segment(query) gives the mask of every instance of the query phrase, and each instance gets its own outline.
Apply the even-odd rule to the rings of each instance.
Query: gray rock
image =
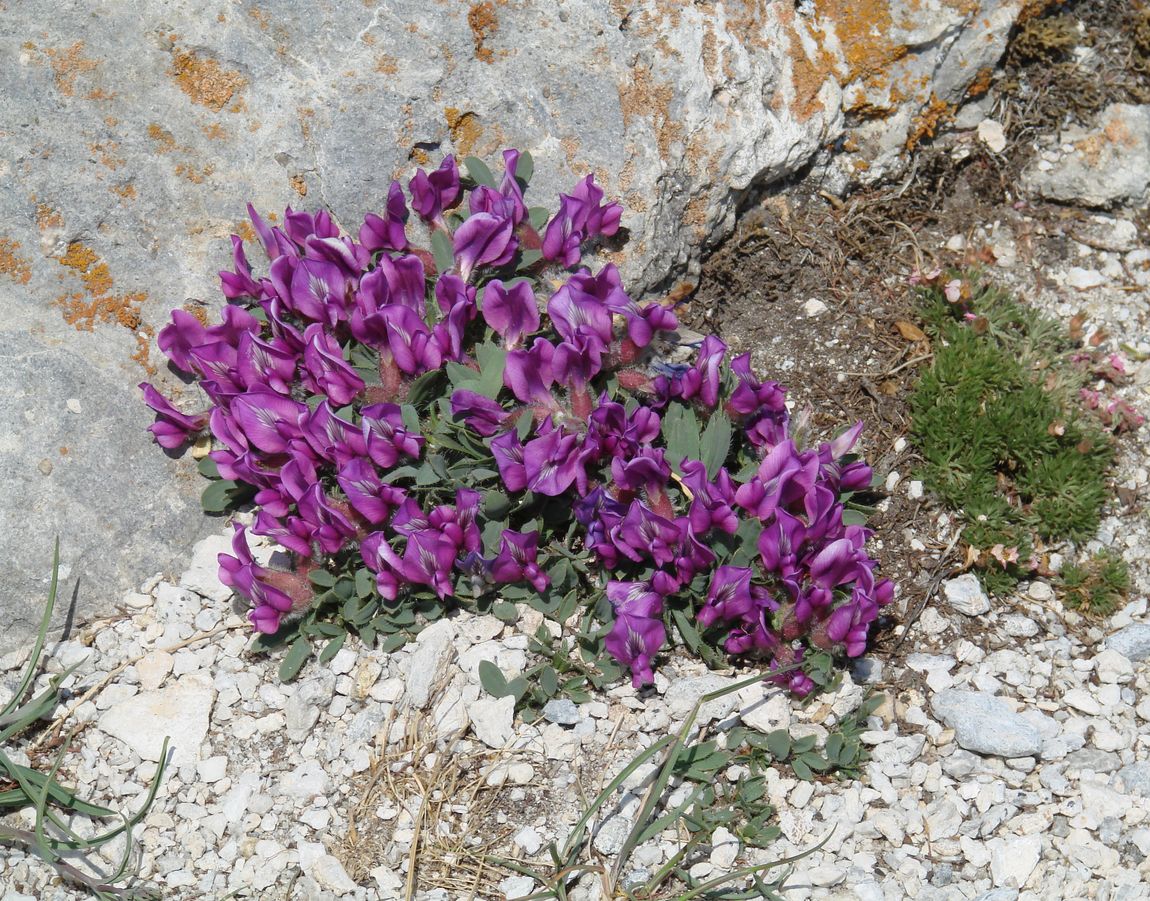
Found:
[[[1116,753],[1109,751],[1101,751],[1094,748],[1081,748],[1067,755],[1065,759],[1065,772],[1076,774],[1085,771],[1092,771],[1099,774],[1115,772],[1121,765],[1121,760]]]
[[[199,759],[200,747],[207,734],[209,718],[216,694],[210,677],[200,673],[192,673],[179,678],[166,688],[142,692],[104,711],[97,724],[102,731],[122,741],[145,760],[159,761],[165,737],[170,739],[171,763],[177,768],[187,763],[193,764]]]
[[[511,696],[496,698],[484,696],[471,704],[467,711],[473,731],[478,739],[490,747],[496,749],[503,749],[511,739],[513,732],[515,699]]]
[[[439,620],[426,628],[419,635],[408,662],[407,678],[404,697],[407,704],[416,708],[425,708],[429,702],[433,686],[456,651],[453,645],[455,630],[449,620]]]
[[[1046,170],[1034,163],[1023,173],[1023,184],[1026,189],[1047,199],[1101,208],[1121,203],[1139,204],[1145,202],[1150,191],[1150,106],[1112,104],[1100,113],[1096,129],[1062,135],[1062,143],[1072,145],[1074,149]]]
[[[949,727],[954,729],[957,743],[968,751],[1008,758],[1037,755],[1041,751],[1043,740],[1041,733],[1023,717],[1013,711],[1002,699],[982,692],[948,689],[934,696],[932,706],[934,713]]]
[[[972,573],[965,573],[943,583],[943,592],[949,606],[956,611],[968,616],[975,616],[987,613],[990,609],[990,602],[977,577]]]
[[[1114,650],[1130,660],[1136,662],[1144,661],[1150,658],[1150,623],[1135,623],[1124,628],[1106,638],[1105,643],[1106,648]]]
[[[1116,782],[1125,793],[1145,798],[1150,798],[1150,762],[1144,761],[1126,765],[1119,770],[1116,777]]]
[[[706,695],[725,688],[732,684],[735,680],[712,673],[708,673],[703,675],[677,679],[668,688],[664,697],[669,713],[673,718],[682,719],[688,715],[696,702]],[[701,704],[695,726],[703,726],[714,720],[726,717],[735,708],[737,700],[735,691]]]
[[[287,735],[289,740],[297,742],[305,740],[311,733],[324,707],[330,703],[335,690],[335,675],[329,670],[325,669],[299,683],[288,698],[284,707]]]
[[[220,304],[216,272],[230,264],[229,233],[239,230],[246,198],[262,211],[325,205],[353,232],[367,210],[381,208],[391,179],[411,177],[411,159],[450,153],[493,158],[508,145],[532,151],[538,165],[532,202],[548,204],[590,170],[626,206],[623,275],[637,297],[693,282],[705,248],[732,231],[737,206],[749,192],[817,164],[819,185],[846,185],[853,172],[876,178],[905,163],[905,144],[925,112],[960,101],[979,72],[994,68],[1020,6],[1013,0],[976,0],[964,7],[894,0],[875,30],[840,4],[818,9],[810,23],[787,4],[771,4],[747,20],[713,6],[643,0],[628,7],[578,0],[542,16],[538,4],[429,4],[415,0],[380,5],[277,2],[266,15],[187,2],[78,8],[63,0],[33,4],[9,4],[0,41],[0,119],[1,296],[7,351],[0,359],[0,381],[9,387],[0,403],[0,461],[6,508],[24,515],[0,531],[0,552],[7,563],[0,652],[27,642],[44,596],[53,535],[61,534],[69,598],[79,578],[78,616],[91,617],[156,570],[175,565],[207,527],[197,505],[202,484],[188,459],[172,461],[151,444],[135,383],[152,378],[189,411],[203,402],[165,370],[153,342],[172,305]],[[890,109],[882,119],[848,126],[847,108]],[[824,148],[847,144],[852,131],[859,149],[833,158]],[[491,21],[478,22],[471,11],[489,8]]]
[[[998,888],[981,894],[974,899],[974,901],[1017,901],[1020,895],[1018,888]]]
[[[549,722],[564,725],[574,725],[580,722],[580,715],[577,707],[571,699],[565,698],[561,699],[552,699],[547,702],[542,709],[542,716]]]

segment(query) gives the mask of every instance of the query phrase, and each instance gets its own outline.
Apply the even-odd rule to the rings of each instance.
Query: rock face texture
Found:
[[[68,598],[79,577],[78,616],[88,616],[149,574],[176,566],[203,528],[191,463],[167,459],[151,445],[135,383],[150,378],[171,394],[176,387],[152,344],[173,306],[214,314],[220,298],[214,273],[228,264],[230,233],[252,236],[242,221],[248,199],[261,211],[328,206],[348,230],[381,204],[390,180],[448,152],[493,158],[508,145],[531,151],[538,166],[531,199],[546,204],[588,170],[626,209],[627,240],[613,253],[634,292],[686,293],[704,248],[730,231],[739,202],[749,191],[815,164],[824,185],[837,190],[896,168],[906,150],[942,128],[963,99],[983,91],[1025,0],[822,0],[802,4],[749,0],[694,4],[654,1],[374,0],[348,4],[332,0],[98,5],[51,0],[8,8],[0,37],[0,298],[6,311],[0,375],[8,389],[0,403],[0,477],[5,493],[0,553],[6,568],[0,653],[27,638],[45,588],[52,535],[61,534]]]

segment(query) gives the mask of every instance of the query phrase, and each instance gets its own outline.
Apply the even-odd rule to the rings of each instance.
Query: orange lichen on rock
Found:
[[[821,19],[831,22],[843,53],[846,70],[844,83],[887,71],[892,64],[907,55],[908,47],[890,40],[889,35],[893,28],[889,0],[820,0],[818,7]]]
[[[256,238],[256,233],[250,221],[245,219],[238,222],[235,228],[235,232],[244,242],[254,241]]]
[[[43,232],[53,228],[62,228],[64,224],[63,218],[59,212],[47,204],[43,203],[38,203],[36,209],[36,220],[39,230]]]
[[[813,116],[824,111],[824,105],[819,96],[827,80],[835,75],[836,59],[824,49],[826,42],[817,25],[811,26],[815,33],[814,56],[808,54],[809,41],[804,41],[798,29],[808,27],[789,7],[781,7],[777,17],[784,26],[791,45],[790,59],[793,94],[789,107],[798,122],[806,122]]]
[[[138,195],[133,183],[129,182],[121,185],[114,185],[110,188],[113,192],[124,199],[135,199]]]
[[[489,0],[484,2],[476,3],[469,8],[467,16],[468,24],[472,32],[476,58],[488,64],[493,63],[495,55],[493,51],[485,45],[486,41],[498,31],[499,24],[496,16],[494,3]]]
[[[214,165],[210,163],[198,168],[192,164],[180,163],[175,166],[175,173],[194,184],[202,184],[215,170]]]
[[[223,140],[227,139],[228,135],[227,131],[217,123],[200,126],[202,131],[206,137],[212,140]]]
[[[632,67],[629,82],[618,87],[624,129],[635,119],[650,116],[660,157],[668,159],[672,145],[682,138],[682,125],[671,116],[670,107],[673,91],[670,83],[656,83],[649,67],[640,64]]]
[[[307,196],[308,188],[305,179],[300,173],[289,177],[289,182],[294,190],[302,197]]]
[[[107,265],[93,250],[77,240],[68,245],[67,251],[58,261],[62,266],[76,274],[84,285],[85,291],[63,294],[53,302],[62,310],[64,321],[81,331],[93,331],[97,323],[117,325],[134,332],[138,349],[131,357],[151,375],[156,369],[149,361],[151,341],[154,336],[154,329],[142,321],[141,307],[147,299],[146,292],[111,293],[114,284]]]
[[[381,74],[392,75],[397,74],[399,69],[396,57],[388,54],[381,54],[376,60],[374,71]]]
[[[21,246],[19,242],[6,238],[0,238],[0,275],[4,275],[20,284],[27,284],[31,278],[31,265],[17,253]]]
[[[478,117],[475,113],[469,111],[465,112],[453,107],[449,107],[444,110],[444,115],[455,147],[459,154],[465,156],[470,155],[481,138],[483,130]]]
[[[976,74],[974,79],[966,89],[966,98],[975,98],[983,96],[989,89],[992,82],[994,71],[994,67],[983,67]]]
[[[84,42],[79,40],[64,50],[50,48],[45,51],[54,75],[57,88],[61,94],[71,97],[75,95],[76,80],[79,75],[95,70],[98,65],[96,61],[83,56]]]
[[[193,102],[218,112],[247,84],[240,72],[223,69],[215,59],[198,57],[193,51],[187,51],[176,48],[173,52],[173,63],[169,73],[183,92],[189,96]]]
[[[100,163],[109,169],[115,171],[127,161],[123,158],[115,155],[120,145],[114,141],[91,143],[88,148],[98,159]]]
[[[156,144],[156,152],[163,154],[168,153],[176,149],[176,142],[172,133],[168,130],[156,123],[152,123],[147,126],[147,134]]]
[[[942,125],[953,118],[955,111],[953,106],[940,98],[932,92],[928,104],[913,121],[905,143],[907,151],[915,149],[921,141],[934,137]]]

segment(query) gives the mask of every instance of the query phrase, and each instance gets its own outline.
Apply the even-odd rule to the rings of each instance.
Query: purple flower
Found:
[[[477,287],[468,284],[457,275],[449,273],[439,275],[435,285],[434,293],[441,312],[447,313],[461,303],[469,305],[472,309],[476,309]]]
[[[157,414],[156,422],[148,428],[157,444],[168,449],[174,449],[189,441],[208,425],[209,416],[207,412],[191,415],[181,413],[149,383],[141,382],[138,387],[143,391],[145,403]]]
[[[588,236],[602,235],[611,237],[618,231],[623,208],[618,203],[600,204],[605,193],[594,182],[594,174],[589,174],[577,184],[571,195],[567,196],[568,208],[574,229]]]
[[[232,235],[234,272],[223,271],[219,272],[222,293],[230,300],[242,297],[258,298],[263,292],[260,284],[252,278],[251,267],[244,252],[242,239],[236,235]]]
[[[408,432],[404,426],[401,408],[394,403],[368,405],[361,410],[363,435],[367,452],[374,463],[384,469],[389,469],[395,466],[401,455],[416,458],[420,456],[423,444],[422,436]]]
[[[504,383],[521,402],[548,408],[553,407],[555,403],[550,386],[555,382],[552,367],[555,350],[552,344],[543,338],[536,338],[530,350],[515,349],[507,354],[504,371]]]
[[[274,338],[265,342],[251,332],[245,332],[240,339],[236,355],[236,366],[239,377],[245,388],[249,390],[261,384],[285,396],[291,393],[290,383],[295,378],[298,355],[290,350],[282,339]]]
[[[727,347],[724,342],[714,336],[707,336],[702,343],[696,363],[682,377],[680,381],[679,396],[685,401],[697,396],[708,409],[713,409],[717,406],[721,379],[720,369]]]
[[[377,271],[382,272],[387,286],[386,303],[403,305],[409,308],[420,317],[426,316],[426,280],[424,263],[414,253],[393,258],[386,255],[379,258]]]
[[[408,306],[390,304],[379,310],[385,322],[389,348],[395,364],[401,372],[411,375],[416,375],[429,370],[438,368],[442,363],[442,351],[425,320]]]
[[[360,243],[370,251],[386,250],[403,251],[408,245],[404,227],[408,212],[403,193],[398,181],[393,181],[389,189],[385,219],[371,212],[365,216],[365,221],[359,232]]]
[[[577,478],[580,462],[576,452],[579,443],[578,437],[559,428],[553,428],[528,442],[523,449],[523,463],[527,480],[527,487],[532,491],[547,496],[557,496],[567,490]]]
[[[752,570],[744,567],[720,566],[713,572],[706,601],[697,613],[697,619],[705,628],[721,620],[728,621],[742,618],[754,610],[751,592]]]
[[[506,529],[501,536],[500,552],[491,563],[490,569],[492,578],[497,582],[504,583],[523,581],[529,581],[538,592],[544,592],[550,584],[549,576],[540,570],[537,564],[537,550],[539,533],[535,530],[526,534]]]
[[[621,522],[610,530],[611,541],[619,551],[633,561],[640,562],[651,560],[658,567],[674,560],[680,537],[680,531],[673,522],[656,514],[640,501],[636,500],[631,503]]]
[[[561,195],[558,211],[546,226],[542,242],[542,257],[550,261],[562,260],[564,267],[569,269],[578,264],[581,258],[580,247],[584,238],[583,234],[575,229],[570,211],[569,197]]]
[[[518,347],[526,336],[539,329],[540,323],[539,311],[530,282],[520,280],[507,288],[501,280],[493,280],[485,286],[482,298],[482,314],[488,325],[502,337],[505,346],[512,348]]]
[[[338,472],[337,481],[352,507],[362,516],[374,525],[385,522],[394,510],[406,497],[403,489],[383,483],[371,463],[362,459],[353,459],[344,464]]]
[[[304,333],[306,344],[304,351],[304,385],[316,394],[324,394],[339,406],[346,406],[365,389],[365,382],[344,359],[340,345],[318,324],[312,324]]]
[[[266,453],[283,453],[288,449],[288,439],[302,437],[300,425],[301,417],[309,411],[305,405],[266,389],[255,389],[232,398],[231,411],[236,423],[248,442]]]
[[[453,156],[448,155],[443,160],[440,166],[429,175],[419,169],[408,185],[412,198],[412,207],[426,222],[433,222],[444,229],[442,213],[454,204],[460,193],[460,185],[459,172]]]
[[[515,224],[511,218],[482,212],[471,215],[457,230],[453,237],[454,256],[460,276],[466,281],[477,266],[488,265],[499,267],[511,261],[518,246],[518,242],[513,233]]]
[[[296,535],[310,542],[314,542],[324,554],[335,554],[343,548],[347,541],[356,535],[357,530],[344,513],[331,503],[323,491],[322,487],[317,483],[306,492],[297,505],[299,515],[287,519],[288,528]]]
[[[450,403],[453,416],[464,420],[470,429],[481,435],[487,437],[492,436],[502,429],[509,415],[499,403],[473,391],[460,389],[453,392]]]
[[[308,413],[304,414],[300,421],[300,428],[307,447],[316,463],[324,461],[342,466],[350,460],[368,456],[368,447],[361,428],[335,415],[328,400],[324,400]],[[290,449],[298,456],[304,453],[303,448],[294,446]]]
[[[260,321],[239,307],[230,304],[223,309],[224,320],[221,324],[206,328],[194,315],[178,309],[172,311],[172,322],[160,331],[157,337],[158,345],[176,367],[185,372],[194,372],[196,368],[189,355],[193,348],[210,343],[220,342],[234,348],[238,345],[241,335],[245,332],[259,333]]]
[[[519,159],[521,155],[519,151],[512,149],[503,150],[504,168],[504,173],[499,186],[499,191],[506,199],[511,208],[510,213],[517,227],[528,217],[528,210],[524,202],[523,193],[516,176]]]
[[[410,582],[429,586],[442,598],[452,593],[452,586],[449,578],[459,547],[436,529],[424,529],[412,533],[408,538],[402,561],[395,558],[389,562]],[[380,549],[390,548],[383,542]]]
[[[491,440],[490,446],[502,480],[508,491],[517,492],[525,489],[528,481],[527,473],[524,464],[524,448],[513,429]]]
[[[647,347],[655,331],[675,329],[677,320],[673,313],[655,301],[640,308],[624,291],[620,274],[615,264],[607,264],[596,276],[581,270],[570,277],[568,284],[580,293],[597,298],[612,313],[622,316],[627,321],[628,335],[637,348]]]
[[[652,661],[655,655],[666,641],[666,630],[661,618],[663,600],[646,582],[625,582],[609,581],[605,590],[615,610],[615,620],[604,642],[606,648],[618,662],[631,670],[633,686],[637,688],[653,683]]]
[[[434,326],[433,337],[439,348],[443,359],[458,361],[464,359],[465,355],[463,344],[466,328],[476,315],[477,309],[475,303],[465,299],[455,304],[450,310],[444,320]]]
[[[587,335],[595,337],[603,348],[609,345],[613,336],[611,312],[603,302],[594,296],[579,290],[578,286],[569,281],[552,296],[547,305],[547,311],[556,330],[565,341],[574,341],[578,336]]]

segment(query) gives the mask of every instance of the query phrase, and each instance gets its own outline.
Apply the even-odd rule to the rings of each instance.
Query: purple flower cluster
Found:
[[[703,632],[732,654],[757,656],[797,693],[812,687],[796,666],[809,646],[856,656],[864,650],[870,623],[894,592],[865,551],[866,529],[843,523],[843,495],[870,485],[871,469],[848,456],[862,425],[815,449],[800,449],[790,436],[784,389],[754,377],[747,354],[728,361],[726,344],[708,336],[691,366],[668,367],[653,357],[654,337],[677,326],[675,315],[660,303],[638,304],[625,292],[617,267],[578,268],[586,241],[618,232],[622,210],[588,177],[560,200],[559,211],[538,233],[524,204],[521,154],[508,150],[501,182],[470,183],[448,156],[437,169],[391,185],[384,215],[368,214],[355,240],[340,234],[329,214],[287,211],[281,225],[270,225],[248,208],[268,263],[266,275],[256,278],[239,237],[233,237],[234,268],[220,274],[228,306],[214,327],[178,310],[157,340],[175,368],[195,377],[211,405],[201,413],[183,414],[149,385],[140,386],[158,419],[151,429],[158,444],[173,449],[208,430],[219,475],[253,489],[256,514],[250,532],[274,539],[296,562],[292,573],[255,565],[242,527],[236,529],[233,554],[220,554],[221,579],[252,601],[251,621],[260,632],[273,632],[313,599],[307,575],[317,570],[366,568],[381,599],[396,605],[413,591],[448,599],[460,580],[486,591],[515,582],[545,593],[553,581],[547,566],[567,530],[544,529],[537,519],[498,520],[491,539],[483,492],[467,481],[430,488],[411,476],[434,448],[477,449],[485,458],[476,467],[511,496],[555,501],[581,529],[575,552],[596,563],[601,574],[583,587],[603,591],[613,613],[603,644],[641,686],[653,680],[653,659],[667,640],[670,611],[688,609]],[[727,426],[728,440],[708,462],[678,450],[669,422],[685,417]],[[453,382],[421,415],[408,400],[414,383],[429,378]],[[444,417],[472,436],[467,447],[434,431]],[[434,255],[411,244],[412,227],[437,248]],[[749,545],[738,559],[729,550],[737,535]]]

